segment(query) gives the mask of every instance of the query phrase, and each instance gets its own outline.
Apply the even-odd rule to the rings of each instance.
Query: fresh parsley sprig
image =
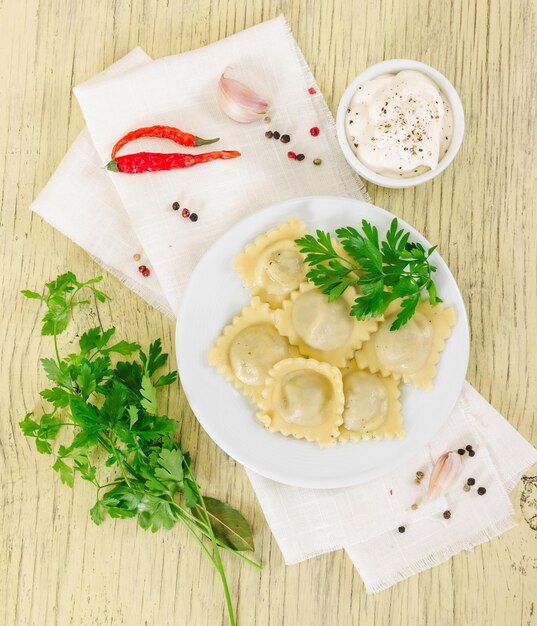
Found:
[[[350,315],[360,320],[382,316],[391,302],[400,298],[401,308],[390,328],[395,331],[408,322],[414,314],[423,292],[427,292],[431,305],[441,302],[431,275],[438,269],[428,261],[437,246],[426,249],[419,243],[409,241],[410,233],[398,228],[398,221],[394,217],[384,240],[379,242],[378,228],[362,219],[362,233],[350,226],[337,229],[336,235],[343,250],[336,248],[329,232],[317,230],[315,235],[306,235],[296,241],[310,269],[306,276],[332,301],[342,295],[348,287],[355,286],[359,294],[350,310]]]
[[[49,406],[38,418],[31,412],[19,424],[25,436],[34,438],[38,452],[54,456],[53,468],[67,486],[74,487],[76,476],[95,485],[97,500],[89,512],[94,523],[101,524],[107,515],[113,518],[137,518],[140,526],[155,532],[161,528],[171,529],[179,521],[196,540],[221,576],[231,625],[235,624],[232,601],[220,554],[221,549],[228,550],[255,567],[261,567],[240,552],[254,550],[251,528],[241,513],[222,501],[203,495],[192,471],[190,455],[182,450],[174,435],[178,428],[178,422],[159,412],[157,395],[159,390],[177,381],[177,372],[157,374],[167,363],[168,355],[163,353],[160,339],[152,343],[146,353],[137,343],[114,341],[115,329],[90,328],[79,338],[77,351],[61,358],[56,337],[67,329],[72,309],[89,302],[78,297],[82,290],[90,291],[101,302],[109,298],[95,287],[101,276],[81,283],[71,271],[46,284],[42,294],[26,290],[22,292],[26,297],[42,301],[47,309],[43,319],[42,334],[53,336],[56,357],[40,359],[46,374],[52,385],[39,393]],[[118,356],[132,358],[112,361]]]

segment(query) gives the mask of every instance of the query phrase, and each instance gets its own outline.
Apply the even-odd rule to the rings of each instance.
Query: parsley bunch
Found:
[[[252,565],[261,567],[240,552],[254,549],[251,529],[241,513],[218,499],[203,496],[191,468],[191,460],[173,436],[179,425],[175,420],[159,413],[156,392],[177,380],[177,372],[156,375],[167,363],[168,355],[163,352],[158,338],[145,353],[137,343],[114,341],[115,329],[90,328],[79,339],[77,352],[61,357],[58,348],[57,336],[67,329],[71,310],[90,301],[77,298],[81,290],[89,291],[101,302],[109,298],[95,286],[102,276],[81,283],[72,272],[67,272],[46,285],[43,294],[26,290],[22,292],[28,298],[40,300],[48,309],[43,318],[42,334],[53,336],[55,357],[40,359],[51,386],[39,393],[50,407],[38,417],[29,412],[19,426],[25,435],[34,438],[38,452],[54,456],[53,468],[67,486],[74,487],[76,475],[96,486],[96,502],[89,512],[93,521],[100,525],[107,515],[113,518],[137,518],[139,525],[154,532],[162,528],[170,529],[179,521],[191,533],[213,564],[221,577],[231,624],[235,624],[232,603],[219,549],[228,550]],[[117,356],[131,358],[117,361]],[[57,438],[64,440],[60,446]]]
[[[352,227],[338,228],[335,233],[345,254],[341,254],[334,246],[330,233],[317,229],[316,236],[306,235],[296,241],[310,269],[306,277],[333,301],[342,295],[348,287],[355,286],[359,294],[350,310],[350,314],[359,320],[378,317],[384,314],[390,303],[401,298],[401,308],[390,328],[396,330],[409,321],[414,314],[423,292],[427,290],[430,303],[435,304],[442,301],[437,295],[436,286],[431,276],[437,268],[428,261],[436,246],[426,249],[419,243],[409,242],[410,233],[398,228],[398,220],[394,218],[384,240],[380,242],[377,228],[366,221],[362,220],[362,234]]]

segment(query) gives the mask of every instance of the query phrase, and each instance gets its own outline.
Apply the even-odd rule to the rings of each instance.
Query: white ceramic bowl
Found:
[[[418,61],[403,59],[393,59],[378,63],[370,67],[360,74],[349,84],[342,97],[338,108],[336,122],[338,139],[344,155],[348,163],[360,176],[373,183],[383,187],[394,188],[404,188],[416,186],[432,179],[445,170],[455,157],[461,145],[464,133],[464,110],[459,96],[452,84],[445,76],[430,66]],[[413,70],[421,72],[430,78],[439,88],[451,106],[453,117],[453,136],[447,152],[435,168],[414,177],[403,178],[397,177],[391,177],[379,174],[367,167],[356,157],[349,144],[345,129],[345,119],[350,101],[360,86],[372,79],[385,74],[395,74],[404,70]]]

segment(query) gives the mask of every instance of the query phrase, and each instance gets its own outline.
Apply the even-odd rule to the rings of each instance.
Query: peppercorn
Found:
[[[290,142],[290,136],[287,134],[285,134],[281,136],[280,141],[285,144]]]
[[[411,506],[412,511],[413,510],[417,510],[418,509],[418,505],[417,503],[413,503]]]
[[[265,137],[271,139],[273,136],[273,132],[269,130],[265,132]]]
[[[448,510],[447,510],[443,512],[443,515],[444,519],[450,519],[451,515],[451,512]]]
[[[466,484],[463,486],[463,490],[466,492],[469,492],[471,488],[470,485]]]
[[[322,161],[320,158],[316,158],[313,160],[313,164],[317,166],[320,165],[321,165]]]
[[[420,480],[423,479],[424,475],[425,474],[421,471],[417,471],[419,472],[416,472],[416,478]]]
[[[265,116],[264,118],[264,122],[266,123],[270,123],[271,122],[271,118],[269,116]]]
[[[301,161],[305,159],[305,155],[301,153],[296,156],[296,160],[299,161]]]
[[[473,449],[468,452],[468,453],[470,457],[471,457],[475,456],[475,452]]]
[[[191,213],[189,217],[192,222],[196,222],[198,219],[198,215],[195,213]]]
[[[320,132],[319,128],[317,127],[312,127],[310,130],[310,134],[314,137],[318,136]]]
[[[141,257],[142,256],[138,253],[136,253],[133,255],[133,259],[136,261],[139,261]]]
[[[398,527],[399,534],[400,533],[404,533],[406,529],[404,526],[402,526]]]
[[[273,134],[273,138],[277,140],[280,139],[280,133],[277,131],[276,130]]]
[[[415,478],[414,482],[416,485],[420,485],[421,484],[421,480],[419,478]]]
[[[182,217],[186,218],[190,217],[190,213],[189,209],[185,208],[182,211]]]
[[[471,486],[475,485],[475,481],[476,482],[474,478],[468,478],[467,480],[467,484]]]
[[[472,446],[471,445],[467,445],[466,448],[466,450],[470,452],[472,450]]]
[[[150,275],[150,271],[148,267],[144,265],[140,265],[138,269],[141,274],[145,277],[147,277]]]
[[[461,448],[460,447],[457,451],[460,456],[461,454],[461,456],[465,454],[465,450]]]
[[[310,95],[314,95],[316,93],[316,89],[314,87],[310,87],[308,90],[308,92]]]
[[[287,154],[288,158],[291,159],[296,160],[297,158],[297,156],[295,152],[289,151]]]
[[[479,487],[477,491],[478,494],[480,495],[484,495],[486,492],[486,488],[482,487]]]
[[[177,202],[173,202],[172,207],[173,210],[176,211],[180,208],[180,204]]]

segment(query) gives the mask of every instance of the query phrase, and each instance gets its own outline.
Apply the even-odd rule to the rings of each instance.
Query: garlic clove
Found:
[[[241,82],[231,78],[226,77],[224,72],[219,79],[217,92],[219,105],[224,112],[232,119],[241,123],[248,123],[258,119],[266,114],[268,107],[267,101]]]
[[[425,500],[428,501],[436,498],[445,493],[459,474],[462,464],[461,456],[456,451],[449,451],[440,456],[435,465],[430,476],[428,488]]]

